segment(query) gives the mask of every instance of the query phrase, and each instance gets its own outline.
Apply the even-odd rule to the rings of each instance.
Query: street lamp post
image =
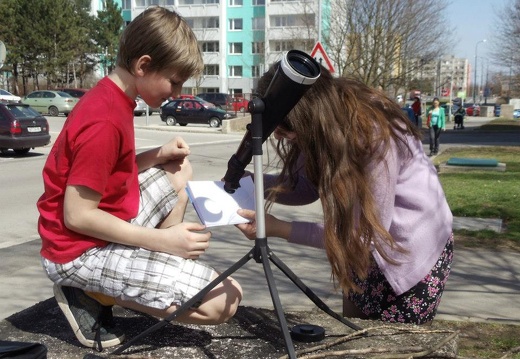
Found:
[[[484,103],[487,104],[487,95],[489,91],[488,84],[489,60],[488,58],[484,57],[479,57],[481,61],[481,78],[479,92],[482,91],[482,96],[484,99]],[[482,98],[479,99],[482,100]]]
[[[476,101],[477,80],[477,56],[478,46],[481,42],[482,43],[486,42],[486,39],[485,39],[477,42],[475,46],[475,54],[474,75],[473,94],[473,101],[474,105]]]

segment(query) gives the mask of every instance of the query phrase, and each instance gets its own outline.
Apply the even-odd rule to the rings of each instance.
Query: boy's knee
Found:
[[[166,171],[168,177],[170,181],[176,189],[183,189],[188,181],[192,180],[193,176],[193,169],[191,164],[187,158],[176,161],[171,161],[167,163],[162,165],[163,170]]]
[[[212,308],[211,313],[207,313],[208,319],[211,323],[216,324],[226,322],[232,318],[236,313],[238,309],[240,303],[242,299],[242,289],[238,282],[232,280],[227,286],[225,295],[219,298],[214,304]]]

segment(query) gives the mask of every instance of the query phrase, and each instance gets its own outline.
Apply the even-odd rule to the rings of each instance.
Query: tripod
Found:
[[[165,318],[136,336],[111,353],[120,354],[138,340],[156,331],[165,326],[194,305],[199,302],[217,285],[253,258],[257,263],[262,263],[268,286],[284,340],[287,353],[289,358],[296,358],[294,347],[282,307],[272,270],[269,261],[270,261],[278,268],[312,301],[323,311],[353,329],[358,330],[363,329],[333,311],[310,289],[271,251],[268,245],[265,230],[264,189],[262,169],[262,120],[263,104],[261,103],[257,106],[249,106],[252,111],[252,137],[254,168],[255,200],[257,231],[254,247],[245,255],[174,312]],[[263,101],[258,98],[251,101]]]

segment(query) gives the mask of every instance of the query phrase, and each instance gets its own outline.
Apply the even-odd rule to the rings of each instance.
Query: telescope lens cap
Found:
[[[291,331],[291,335],[292,339],[297,341],[304,342],[315,342],[323,340],[325,337],[325,329],[320,326],[309,324],[299,324],[292,327]]]

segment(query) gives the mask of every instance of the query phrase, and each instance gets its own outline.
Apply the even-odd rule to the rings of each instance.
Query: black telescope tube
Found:
[[[310,56],[304,52],[297,50],[288,51],[280,62],[278,68],[261,101],[254,99],[249,104],[248,111],[253,114],[262,113],[262,143],[266,140],[279,124],[289,113],[314,82],[319,78],[321,71],[317,62]],[[228,163],[228,169],[224,177],[224,189],[231,194],[240,186],[239,181],[245,171],[245,167],[251,162],[253,154],[252,147],[252,132],[249,125],[236,153],[230,159]]]

